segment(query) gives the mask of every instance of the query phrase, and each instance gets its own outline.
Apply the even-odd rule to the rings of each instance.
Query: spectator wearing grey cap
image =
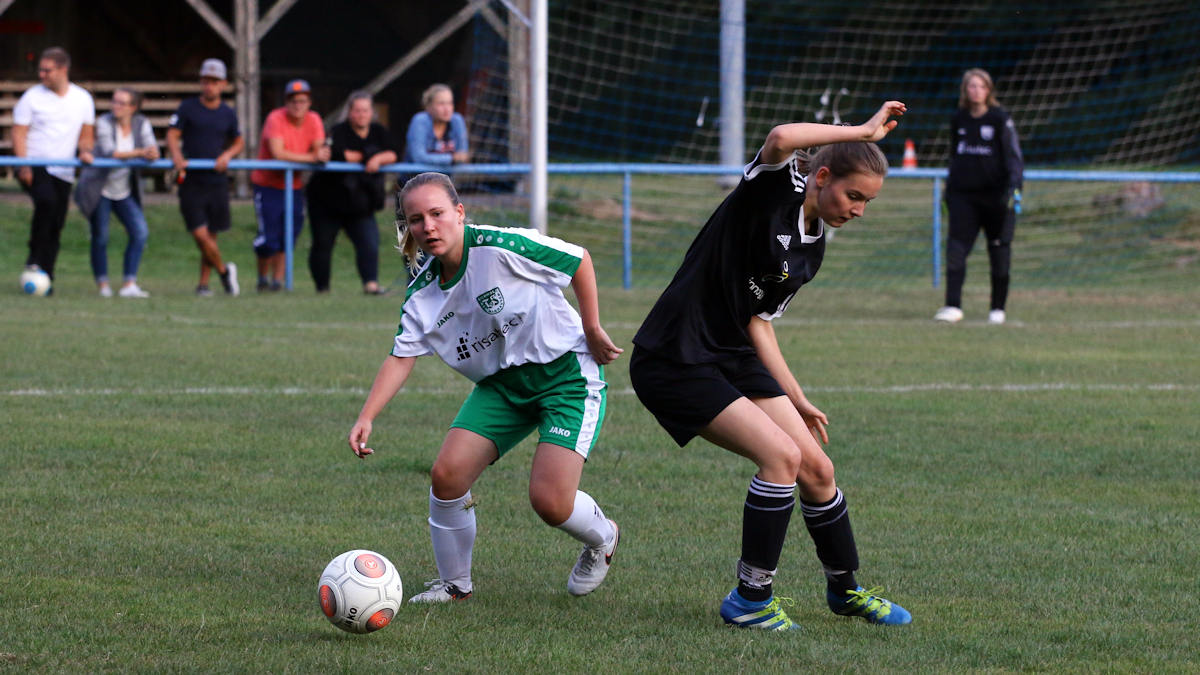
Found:
[[[229,161],[243,150],[244,142],[235,112],[222,102],[221,96],[227,85],[226,65],[219,59],[210,58],[203,62],[200,71],[201,94],[197,97],[185,99],[171,118],[167,136],[168,151],[180,178],[180,206],[186,227],[194,239],[201,254],[199,280],[196,293],[201,296],[212,295],[208,284],[212,270],[217,272],[226,293],[235,297],[240,292],[236,265],[223,259],[217,243],[217,233],[230,229],[229,183],[226,171]],[[214,159],[215,169],[187,169],[188,159]]]

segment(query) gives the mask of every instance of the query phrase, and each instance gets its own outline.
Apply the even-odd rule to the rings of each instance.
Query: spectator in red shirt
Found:
[[[288,83],[285,89],[285,105],[272,111],[267,117],[263,127],[258,158],[310,163],[329,161],[331,149],[325,145],[325,133],[321,117],[311,110],[311,88],[307,80],[297,79]],[[256,169],[249,178],[253,184],[258,231],[253,243],[258,262],[258,291],[277,291],[282,288],[285,269],[285,171]],[[303,179],[298,175],[293,176],[293,246],[302,229],[304,204]]]

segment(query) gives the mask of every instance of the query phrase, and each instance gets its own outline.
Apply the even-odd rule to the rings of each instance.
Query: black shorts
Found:
[[[713,363],[687,364],[674,361],[635,345],[629,367],[631,382],[639,399],[680,447],[684,446],[727,407],[739,398],[768,398],[786,395],[757,355],[751,354]]]
[[[186,180],[179,188],[179,201],[186,228],[190,232],[206,225],[210,232],[215,233],[229,230],[231,226],[228,180],[223,179],[219,181],[207,182],[190,181]]]

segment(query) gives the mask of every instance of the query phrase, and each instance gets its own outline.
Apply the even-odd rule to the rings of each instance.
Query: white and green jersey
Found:
[[[570,283],[585,253],[581,247],[541,234],[532,229],[506,228],[469,224],[464,226],[463,260],[455,277],[441,284],[441,263],[433,257],[420,269],[408,289],[392,351],[398,357],[419,356],[433,353],[475,383],[505,368],[530,363],[546,364],[568,352],[589,352],[579,316],[561,292]]]

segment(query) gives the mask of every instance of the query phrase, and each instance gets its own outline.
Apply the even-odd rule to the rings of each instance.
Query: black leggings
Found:
[[[1015,212],[1007,204],[1008,192],[961,192],[947,190],[945,198],[949,213],[949,229],[946,272],[947,281],[945,305],[962,308],[961,294],[966,274],[966,261],[981,228],[985,234],[991,274],[991,309],[1005,309],[1010,279],[1011,248],[1015,227]]]
[[[332,250],[339,230],[345,230],[354,245],[357,271],[363,283],[378,281],[379,230],[373,213],[354,216],[341,215],[318,207],[315,201],[310,204],[310,216],[312,235],[312,245],[309,256],[309,268],[317,290],[326,291],[330,286]]]

